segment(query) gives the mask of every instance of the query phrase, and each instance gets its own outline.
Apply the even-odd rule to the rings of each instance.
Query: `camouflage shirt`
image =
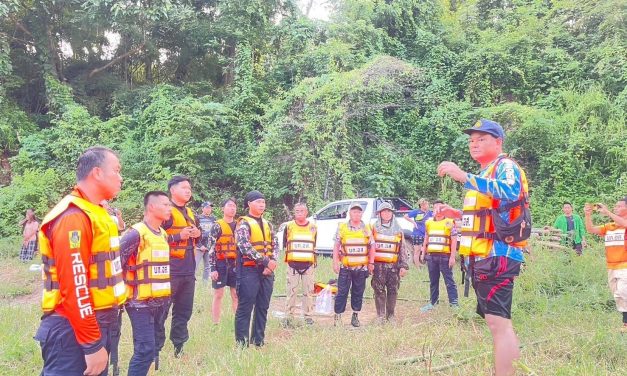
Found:
[[[217,266],[217,257],[215,249],[215,245],[218,239],[222,234],[222,230],[220,224],[216,222],[213,222],[210,227],[208,233],[206,243],[205,245],[209,251],[209,260],[210,272],[217,271],[216,264]],[[235,237],[235,226],[236,222],[234,221],[229,224]],[[234,260],[227,260],[227,262],[234,262]]]
[[[256,251],[252,245],[250,239],[251,230],[247,221],[241,221],[238,225],[235,232],[235,236],[238,253],[255,261],[258,265],[262,265],[266,267],[271,259],[277,261],[279,256],[280,250],[278,246],[278,241],[271,225],[270,224],[271,237],[273,253],[271,257],[266,256]]]

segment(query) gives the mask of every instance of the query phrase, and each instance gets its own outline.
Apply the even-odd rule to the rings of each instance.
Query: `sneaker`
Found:
[[[456,302],[454,303],[450,303],[450,307],[454,309],[459,309],[460,307],[458,303]]]
[[[183,352],[183,344],[179,344],[181,345],[176,345],[175,348],[174,354],[175,358],[180,358],[182,356]]]
[[[354,327],[360,327],[360,323],[358,318],[358,314],[357,312],[353,312],[351,320],[351,325]]]
[[[117,364],[113,364],[112,367],[112,375],[115,376],[119,376],[120,374],[120,370],[118,365]]]
[[[334,316],[334,326],[338,326],[341,325],[341,314],[337,314],[337,312]]]
[[[430,311],[436,307],[432,304],[430,303],[420,308],[420,312],[423,313],[429,312]]]
[[[310,317],[306,317],[305,319],[305,323],[308,325],[314,325],[314,320]]]
[[[381,316],[378,316],[375,322],[378,325],[383,325],[387,322],[386,321],[385,317]]]

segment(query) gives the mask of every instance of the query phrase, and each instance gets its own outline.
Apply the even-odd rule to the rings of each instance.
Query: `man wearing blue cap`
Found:
[[[453,162],[445,161],[439,165],[437,171],[439,176],[447,175],[464,185],[467,191],[461,211],[446,205],[440,206],[439,213],[447,217],[461,220],[461,239],[459,247],[459,254],[469,257],[473,283],[477,298],[477,313],[485,318],[492,335],[495,361],[495,375],[500,376],[514,374],[513,362],[520,357],[518,340],[511,323],[511,308],[514,278],[518,275],[523,258],[523,252],[531,225],[528,209],[528,187],[525,174],[518,164],[502,152],[503,148],[504,132],[502,127],[494,121],[481,119],[472,127],[463,131],[469,136],[469,149],[471,157],[481,165],[481,172],[476,175],[464,171]]]

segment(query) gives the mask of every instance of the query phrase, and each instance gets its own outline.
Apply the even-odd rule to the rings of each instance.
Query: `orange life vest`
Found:
[[[187,215],[185,217],[178,208],[173,205],[171,211],[173,224],[166,231],[168,235],[175,235],[180,233],[185,228],[191,226],[195,226],[195,218],[194,214],[190,208],[184,207]],[[185,240],[181,240],[178,242],[170,242],[169,244],[171,257],[181,259],[185,257],[185,252],[190,242],[194,244],[195,240],[191,238]]]
[[[235,238],[231,226],[224,219],[220,219],[215,222],[220,225],[221,229],[221,233],[220,237],[216,241],[215,248],[217,260],[236,259],[236,247]]]
[[[486,257],[491,251],[496,234],[492,217],[492,210],[499,207],[500,201],[480,192],[473,190],[469,190],[466,194],[463,205],[463,212],[461,224],[461,238],[459,248],[460,255],[467,256],[475,256]],[[525,172],[519,168],[521,176],[521,191],[518,200],[524,200],[528,195],[528,184]],[[505,157],[499,157],[487,167],[481,175],[483,177],[494,177],[498,163]],[[520,205],[514,205],[509,211],[509,216],[510,220],[517,218],[521,213]],[[510,243],[512,247],[522,248],[527,245],[527,240],[516,243]]]
[[[57,271],[54,259],[54,251],[46,234],[50,223],[71,206],[77,207],[87,215],[90,221],[93,238],[90,253],[90,260],[86,260],[87,275],[88,281],[84,284],[89,287],[89,293],[91,297],[94,311],[120,306],[125,302],[127,297],[125,284],[123,279],[119,248],[119,241],[118,228],[105,209],[82,198],[74,195],[69,195],[64,198],[45,216],[38,234],[40,251],[42,256],[42,275],[44,282],[44,290],[42,300],[42,308],[44,312],[52,312],[61,301],[61,296]],[[74,234],[69,234],[71,241],[73,236],[79,248],[81,233],[77,230]]]
[[[604,226],[604,230],[605,232],[604,237],[607,268],[610,269],[623,269],[627,268],[627,250],[625,246],[625,228],[619,227],[614,223],[609,223]]]

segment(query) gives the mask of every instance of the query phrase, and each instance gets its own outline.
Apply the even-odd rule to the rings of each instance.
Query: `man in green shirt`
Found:
[[[572,246],[578,256],[582,254],[582,248],[586,246],[585,237],[584,239],[585,229],[582,218],[578,215],[573,213],[573,208],[571,202],[563,202],[563,215],[558,216],[553,227],[560,229],[562,233],[562,243],[567,246]]]

